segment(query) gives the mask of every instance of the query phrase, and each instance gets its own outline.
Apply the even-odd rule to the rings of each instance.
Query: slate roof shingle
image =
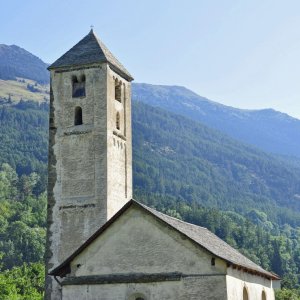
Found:
[[[49,70],[59,68],[83,65],[90,65],[90,64],[107,62],[112,68],[117,73],[130,81],[134,79],[130,74],[125,68],[114,56],[110,51],[103,43],[95,34],[93,30],[91,30],[88,35],[87,35],[68,51],[64,54],[52,64],[48,68]]]

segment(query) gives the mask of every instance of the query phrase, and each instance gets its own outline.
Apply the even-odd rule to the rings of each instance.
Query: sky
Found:
[[[17,45],[29,51],[48,63],[52,63],[87,34],[93,24],[96,33],[111,51],[125,66],[133,76],[136,82],[169,85],[179,85],[187,87],[200,95],[224,104],[240,108],[252,109],[273,108],[300,119],[300,0],[147,0],[84,0],[28,0],[24,1],[16,0],[2,1],[0,24],[0,43]]]

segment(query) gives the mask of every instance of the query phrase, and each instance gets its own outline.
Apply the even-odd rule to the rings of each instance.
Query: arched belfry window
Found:
[[[122,94],[121,89],[121,82],[116,79],[115,82],[115,100],[116,100],[120,102],[121,102],[121,98]]]
[[[77,125],[81,125],[83,124],[82,115],[82,108],[78,106],[78,107],[75,108],[74,124],[75,126]]]
[[[262,294],[262,300],[267,300],[266,293],[263,289]]]
[[[72,76],[72,97],[74,98],[81,97],[85,97],[86,95],[85,89],[85,85],[86,79],[84,74],[79,77],[81,78],[79,78],[76,76]]]
[[[120,114],[118,111],[116,114],[116,129],[120,130]]]
[[[249,300],[248,292],[245,286],[243,289],[243,300]]]

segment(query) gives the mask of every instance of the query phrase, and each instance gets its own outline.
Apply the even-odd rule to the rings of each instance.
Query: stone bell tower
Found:
[[[69,256],[101,226],[109,219],[128,201],[132,198],[132,148],[131,125],[131,87],[130,83],[133,79],[124,67],[112,54],[92,31],[49,67],[51,74],[50,101],[49,136],[48,195],[48,221],[46,260],[47,270],[51,270]],[[57,282],[47,276],[45,299],[60,299],[60,288]]]

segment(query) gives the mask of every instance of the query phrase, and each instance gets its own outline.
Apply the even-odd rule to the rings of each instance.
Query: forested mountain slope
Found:
[[[276,272],[285,278],[285,286],[297,287],[299,279],[300,265],[299,209],[297,195],[299,189],[300,175],[299,169],[263,152],[240,143],[223,134],[191,120],[175,114],[134,101],[133,106],[133,139],[134,197],[139,200],[168,214],[208,228],[265,268]],[[30,102],[22,102],[17,105],[0,107],[0,137],[6,142],[1,144],[1,163],[8,161],[12,168],[4,164],[0,169],[0,271],[27,262],[41,262],[44,249],[46,199],[44,194],[46,169],[48,114],[46,106]],[[26,273],[36,270],[42,270],[42,266],[34,266],[18,270]],[[2,276],[13,276],[17,270]],[[14,166],[18,172],[14,173]]]
[[[255,208],[268,214],[269,219],[279,224],[287,223],[293,226],[300,226],[300,168],[254,148],[245,145],[219,132],[184,117],[134,101],[133,106],[133,151],[134,185],[135,190],[177,197],[189,203],[195,202],[205,206],[235,211],[245,214],[250,210]],[[19,175],[26,174],[36,171],[42,175],[41,186],[45,188],[45,181],[47,154],[47,140],[48,114],[46,104],[41,105],[30,102],[22,102],[16,105],[0,107],[0,136],[2,140],[0,162],[6,162],[16,169]]]
[[[271,152],[299,157],[300,134],[299,121],[288,116],[272,110],[249,111],[232,108],[207,100],[182,87],[173,87],[133,84],[133,140],[134,198],[168,214],[208,228],[266,269],[274,271],[284,278],[283,283],[285,287],[300,288],[300,162],[292,157],[282,159],[246,144],[251,144]],[[47,159],[48,147],[48,93],[46,64],[17,46],[0,46],[0,251],[0,299],[41,299],[43,290],[43,260],[45,231]],[[16,56],[16,61],[6,64]],[[22,65],[21,59],[27,61]],[[28,72],[24,73],[25,65]]]
[[[133,106],[133,132],[134,174],[134,187],[148,192],[164,194],[177,197],[190,203],[196,202],[206,206],[235,211],[245,214],[250,210],[256,208],[267,213],[270,219],[281,224],[287,222],[293,226],[300,225],[299,203],[300,185],[300,169],[284,162],[259,150],[242,144],[219,132],[193,121],[178,115],[148,106],[140,102],[135,102]]]
[[[166,110],[185,116],[219,130],[239,140],[253,145],[266,151],[283,155],[295,156],[300,157],[300,120],[291,117],[286,114],[271,109],[255,110],[248,110],[238,109],[220,104],[209,100],[183,87],[177,86],[168,86],[133,83],[133,98],[143,102],[152,106],[157,106]]]
[[[283,155],[293,156],[300,158],[300,121],[285,114],[270,109],[258,110],[246,110],[238,109],[220,104],[206,99],[183,87],[177,86],[168,86],[133,83],[133,98],[143,102],[152,106],[157,106],[169,111],[185,116],[208,126],[219,130],[237,139],[266,151]],[[15,45],[9,46],[0,44],[0,102],[4,100],[29,100],[40,101],[48,99],[48,86],[42,86],[49,83],[49,73],[47,70],[47,64],[29,52]]]

